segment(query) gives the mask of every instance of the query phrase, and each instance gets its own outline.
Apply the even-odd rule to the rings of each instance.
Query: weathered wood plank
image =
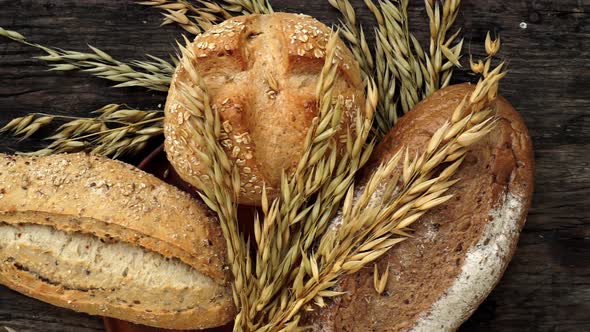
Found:
[[[459,19],[464,28],[466,47],[477,57],[483,54],[482,45],[486,30],[498,31],[502,37],[502,54],[508,60],[510,72],[502,86],[502,92],[520,111],[527,122],[536,147],[537,175],[535,200],[515,257],[500,284],[461,330],[468,331],[590,331],[590,212],[590,156],[590,63],[590,3],[582,0],[539,0],[505,1],[463,0],[463,9]],[[82,51],[88,42],[122,59],[141,58],[146,52],[162,57],[173,51],[172,44],[182,31],[173,27],[158,28],[161,17],[157,11],[138,6],[129,1],[104,0],[80,1],[0,0],[0,26],[20,31],[34,42]],[[117,102],[140,108],[154,108],[163,103],[166,95],[138,89],[112,89],[107,82],[81,74],[48,72],[42,62],[30,58],[41,53],[30,48],[0,39],[0,121],[31,111],[82,116],[106,103]],[[21,331],[100,331],[101,323],[98,319],[47,305],[0,287],[0,326],[7,325]],[[328,23],[337,23],[337,16],[325,0],[271,0],[276,9],[311,14]],[[423,39],[427,36],[428,27],[421,1],[411,1],[410,11],[416,33]],[[30,140],[20,143],[11,138],[1,137],[0,151],[9,152],[41,147],[41,141]],[[362,22],[371,22],[370,15],[360,0],[354,0]],[[465,71],[457,74],[457,80],[473,79]],[[519,27],[522,22],[528,23],[526,30]]]

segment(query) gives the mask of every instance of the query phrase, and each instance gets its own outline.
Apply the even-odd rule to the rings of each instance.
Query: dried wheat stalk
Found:
[[[240,331],[247,328],[247,318],[244,313],[248,313],[249,301],[247,289],[252,267],[252,261],[249,252],[249,245],[242,237],[238,228],[237,207],[237,198],[240,187],[240,180],[238,168],[230,163],[229,159],[220,143],[221,125],[219,113],[213,111],[210,105],[209,96],[204,81],[194,66],[196,57],[190,46],[185,47],[179,45],[182,55],[181,64],[188,74],[189,83],[177,82],[177,87],[183,99],[183,104],[190,114],[188,121],[189,126],[186,132],[180,132],[184,139],[191,142],[190,146],[203,164],[207,166],[208,176],[211,181],[212,186],[201,182],[196,185],[200,191],[200,195],[207,205],[218,215],[223,233],[226,240],[228,258],[234,278],[233,287],[234,302],[240,311],[236,317],[234,331]]]
[[[398,116],[398,105],[400,101],[399,93],[411,91],[416,88],[413,75],[410,75],[412,68],[404,70],[404,64],[412,61],[409,58],[404,60],[404,58],[411,49],[401,48],[402,50],[407,49],[406,54],[402,54],[399,47],[394,49],[394,45],[404,45],[405,41],[404,34],[407,31],[402,30],[401,25],[407,21],[407,14],[404,18],[400,9],[388,1],[383,1],[379,2],[379,6],[375,5],[371,0],[365,0],[365,4],[374,15],[377,22],[377,27],[375,30],[376,39],[375,46],[375,58],[376,70],[375,75],[379,92],[379,103],[377,107],[376,125],[376,134],[380,137],[386,134],[397,120]],[[410,79],[403,80],[398,69],[401,65],[402,70],[401,72],[409,75]],[[398,60],[406,62],[398,64]],[[414,98],[410,92],[410,99]],[[409,90],[408,86],[413,88]]]
[[[47,53],[45,56],[38,56],[37,58],[44,61],[50,62],[51,70],[56,71],[63,71],[80,70],[101,78],[116,82],[118,83],[113,87],[125,87],[138,86],[158,91],[167,91],[169,86],[172,74],[174,71],[174,66],[168,62],[155,56],[147,55],[151,60],[147,61],[143,61],[135,60],[125,63],[115,59],[103,51],[99,49],[89,45],[90,49],[95,53],[90,53],[71,51],[48,47],[27,41],[27,39],[18,32],[4,29],[0,27],[0,36],[8,38],[20,43],[37,48]]]
[[[452,75],[453,68],[459,65],[463,39],[451,46],[459,36],[460,29],[448,38],[445,37],[455,21],[460,3],[460,0],[452,0],[444,1],[444,6],[441,13],[438,0],[425,1],[430,20],[431,34],[430,57],[427,56],[416,37],[409,30],[409,21],[407,9],[409,1],[405,0],[395,1],[381,0],[377,6],[372,0],[365,0],[365,4],[374,15],[378,25],[375,31],[376,37],[375,57],[376,69],[376,78],[379,89],[380,100],[376,118],[377,136],[384,136],[397,121],[399,110],[406,114],[419,100],[448,85]]]
[[[228,4],[225,7],[226,9],[236,13],[247,14],[270,14],[274,12],[268,0],[225,0],[223,1]]]
[[[374,63],[373,56],[368,45],[363,29],[357,23],[356,14],[354,9],[348,0],[328,0],[330,4],[342,14],[343,20],[341,25],[342,30],[341,32],[346,41],[349,43],[352,53],[359,64],[365,80],[374,76]]]
[[[173,23],[177,24],[185,30],[196,35],[201,33],[218,23],[235,15],[248,14],[269,14],[273,12],[272,8],[267,0],[224,0],[224,4],[219,4],[215,2],[204,0],[196,0],[194,4],[186,0],[153,0],[151,1],[141,1],[137,4],[155,7],[164,11],[162,13],[164,17],[162,25],[172,24]]]
[[[92,118],[85,118],[37,113],[33,113],[26,116],[13,119],[1,129],[0,133],[10,133],[23,139],[27,138],[49,124],[54,120],[71,120],[58,127],[53,134],[45,139],[51,142],[44,149],[24,154],[40,156],[58,153],[87,151],[96,154],[117,158],[126,155],[136,154],[144,150],[151,139],[162,137],[163,133],[162,125],[163,119],[161,111],[145,111],[127,108],[119,104],[109,104],[95,111],[99,116]]]
[[[377,293],[380,295],[385,291],[385,287],[386,287],[389,276],[389,263],[385,271],[382,276],[379,274],[378,265],[374,263],[374,276],[373,281],[374,287]]]
[[[318,84],[319,116],[314,120],[306,138],[304,152],[296,170],[292,177],[282,176],[281,198],[272,203],[270,208],[265,194],[263,201],[264,224],[257,218],[255,226],[255,238],[258,249],[258,253],[255,270],[257,279],[255,290],[254,302],[249,315],[255,329],[259,328],[260,323],[256,321],[276,292],[283,286],[280,282],[284,279],[289,269],[279,269],[288,249],[296,247],[291,236],[290,225],[306,215],[302,211],[307,199],[316,192],[331,175],[335,161],[336,146],[333,139],[341,119],[342,101],[338,100],[336,106],[332,105],[332,97],[333,85],[337,72],[338,64],[335,60],[337,34],[333,34],[328,42],[326,60]]]
[[[425,6],[430,22],[430,38],[429,57],[425,57],[425,64],[421,67],[424,75],[426,84],[424,94],[425,98],[439,89],[447,86],[450,82],[454,67],[461,67],[459,62],[463,44],[463,38],[457,40],[460,34],[461,28],[449,36],[452,27],[459,11],[461,0],[425,0]]]
[[[330,228],[322,237],[317,247],[305,253],[299,267],[292,272],[296,277],[291,289],[283,288],[279,309],[274,311],[263,331],[274,331],[296,328],[299,321],[299,311],[313,302],[321,307],[325,305],[325,299],[342,294],[332,289],[343,275],[356,272],[361,268],[372,263],[397,244],[407,238],[407,229],[427,211],[447,201],[451,197],[444,194],[457,180],[451,179],[461,164],[469,147],[487,135],[495,124],[492,111],[486,108],[495,97],[499,80],[505,76],[501,64],[478,83],[473,94],[457,107],[450,120],[433,134],[423,153],[411,158],[409,150],[399,152],[377,169],[356,196],[353,185],[349,188],[343,204],[340,225]]]
[[[141,1],[137,3],[141,5],[150,6],[163,10],[162,14],[164,17],[162,25],[166,25],[175,23],[190,33],[197,35],[208,29],[212,26],[220,22],[220,20],[229,18],[232,16],[227,10],[217,3],[206,1],[200,1],[203,7],[197,7],[188,1],[182,0],[171,1],[165,0],[157,0],[155,1]]]

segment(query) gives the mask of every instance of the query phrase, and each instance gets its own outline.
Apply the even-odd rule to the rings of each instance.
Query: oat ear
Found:
[[[197,35],[220,23],[224,20],[228,19],[234,16],[245,14],[272,14],[273,10],[268,0],[227,0],[215,2],[204,0],[199,0],[197,5],[187,1],[168,2],[167,0],[152,0],[150,1],[138,1],[137,3],[141,5],[153,7],[161,10],[164,17],[161,25],[176,24],[193,35]]]
[[[120,104],[108,104],[91,113],[99,114],[95,117],[87,118],[33,113],[23,117],[13,119],[1,129],[0,133],[5,132],[24,140],[55,121],[68,121],[60,125],[50,136],[44,138],[50,142],[45,148],[31,152],[19,152],[19,154],[34,156],[44,156],[52,154],[78,152],[84,151],[99,155],[116,158],[121,156],[137,154],[145,149],[149,140],[156,138],[161,138],[163,134],[163,119],[162,112],[154,110],[147,111],[132,109]]]
[[[226,243],[228,254],[228,261],[234,278],[233,283],[233,296],[236,307],[240,310],[236,324],[247,327],[247,314],[249,310],[249,295],[252,287],[251,276],[251,267],[252,261],[249,253],[250,243],[246,242],[239,231],[236,200],[240,185],[239,173],[235,165],[231,164],[227,155],[220,143],[219,137],[221,124],[219,116],[209,103],[209,96],[205,82],[195,67],[195,56],[188,45],[181,48],[182,56],[180,64],[188,74],[186,83],[178,82],[175,87],[178,91],[182,101],[182,107],[186,108],[190,125],[182,128],[188,131],[186,137],[190,137],[193,141],[190,145],[193,149],[194,155],[202,164],[206,165],[210,182],[199,186],[199,194],[206,204],[217,214]]]
[[[116,83],[115,87],[126,87],[137,86],[157,91],[167,91],[174,71],[174,66],[166,61],[154,56],[146,55],[153,60],[147,61],[131,61],[127,63],[118,60],[114,58],[107,53],[95,47],[88,45],[92,52],[86,52],[70,51],[46,46],[28,41],[25,37],[18,32],[4,29],[0,27],[0,36],[6,37],[22,44],[36,48],[48,54],[36,58],[50,63],[50,71],[63,71],[80,70],[90,74]]]

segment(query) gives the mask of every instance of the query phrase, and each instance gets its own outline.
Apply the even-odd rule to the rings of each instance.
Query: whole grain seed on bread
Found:
[[[214,216],[202,205],[185,193],[129,165],[104,158],[83,154],[61,155],[35,158],[0,154],[0,283],[27,295],[56,305],[91,314],[114,317],[150,326],[180,329],[195,329],[222,325],[232,319],[234,311],[225,260],[225,247],[219,224]]]
[[[338,289],[346,293],[328,307],[307,315],[306,320],[317,331],[453,331],[468,318],[498,282],[513,254],[531,201],[533,186],[533,160],[531,140],[523,121],[517,112],[504,98],[498,97],[492,106],[498,118],[496,127],[488,136],[471,148],[456,175],[459,180],[448,192],[455,195],[450,201],[429,212],[414,224],[414,236],[396,247],[378,261],[378,271],[390,270],[387,285],[381,295],[376,292],[373,281],[373,265],[342,279]],[[411,152],[421,152],[432,135],[452,114],[455,107],[475,88],[467,83],[442,89],[420,103],[399,122],[380,144],[365,171],[367,177],[372,168],[407,146]]]
[[[281,172],[293,169],[301,157],[305,137],[313,119],[318,113],[316,87],[325,59],[325,47],[332,31],[322,23],[308,16],[283,13],[277,13],[270,15],[249,15],[232,18],[198,36],[190,46],[196,57],[194,66],[206,83],[212,108],[220,113],[222,124],[222,145],[232,161],[238,165],[242,182],[239,204],[260,205],[262,185],[266,186],[270,201],[278,194]],[[167,99],[165,120],[166,152],[171,163],[184,180],[194,185],[196,176],[207,182],[206,168],[199,163],[189,129],[188,114],[184,107],[176,85],[189,82],[185,68],[181,64],[176,70]],[[342,123],[342,130],[348,129],[352,118],[364,106],[364,89],[359,68],[352,54],[342,41],[338,39],[337,54],[339,70],[334,89],[334,96],[342,96],[344,100],[344,113]]]

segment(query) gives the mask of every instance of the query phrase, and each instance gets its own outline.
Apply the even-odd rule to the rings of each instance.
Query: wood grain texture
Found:
[[[590,211],[590,63],[590,2],[585,0],[464,0],[459,19],[464,28],[467,49],[477,56],[483,53],[482,45],[487,29],[501,33],[503,45],[501,55],[508,59],[510,72],[500,90],[524,116],[534,140],[537,166],[535,199],[515,256],[500,284],[463,327],[461,331],[590,331]],[[145,52],[162,57],[173,51],[172,44],[182,31],[172,27],[159,28],[161,15],[156,11],[138,6],[129,1],[103,0],[43,0],[28,1],[0,0],[0,26],[18,31],[36,42],[68,49],[83,50],[88,42],[122,59],[141,58]],[[30,58],[41,53],[27,47],[0,38],[0,122],[31,111],[82,116],[106,103],[117,102],[140,108],[153,108],[164,103],[165,95],[140,89],[112,89],[108,82],[82,74],[47,72],[43,62]],[[100,319],[57,308],[25,297],[0,287],[0,326],[7,325],[19,331],[103,331]],[[325,0],[270,0],[276,10],[309,13],[329,24],[337,22],[337,15]],[[427,34],[428,28],[421,0],[411,0],[412,27],[423,39]],[[1,137],[0,151],[30,150],[42,146],[39,140],[28,140],[20,143],[10,137]],[[372,23],[360,0],[354,0],[362,22]],[[472,79],[465,71],[455,76],[460,81]],[[527,29],[519,28],[522,21],[527,23]]]

